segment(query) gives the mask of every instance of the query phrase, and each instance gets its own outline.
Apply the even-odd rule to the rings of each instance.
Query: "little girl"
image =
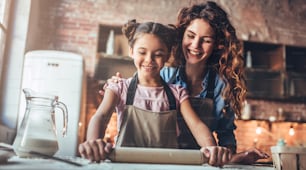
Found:
[[[223,147],[218,147],[209,129],[199,118],[191,107],[186,90],[180,86],[171,84],[167,85],[160,76],[160,71],[170,56],[171,50],[177,36],[175,28],[152,22],[138,23],[133,19],[123,26],[122,31],[127,38],[130,46],[129,55],[133,58],[137,71],[133,77],[126,79],[122,79],[117,83],[110,83],[106,88],[103,100],[89,123],[87,134],[87,141],[79,145],[79,151],[82,157],[95,161],[105,160],[111,151],[112,145],[101,140],[104,137],[106,128],[114,109],[116,109],[118,126],[118,135],[115,146],[134,147],[176,148],[177,148],[177,111],[179,110],[191,131],[206,157],[209,157],[209,164],[219,166],[227,162],[231,156],[229,150]]]

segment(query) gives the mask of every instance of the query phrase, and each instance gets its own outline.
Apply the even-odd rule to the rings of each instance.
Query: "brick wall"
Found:
[[[33,10],[36,10],[39,16],[33,17],[37,22],[33,22],[35,29],[29,30],[33,37],[28,37],[27,50],[42,49],[48,49],[69,51],[81,54],[85,58],[86,70],[88,75],[87,86],[87,122],[95,111],[101,99],[98,93],[98,83],[93,77],[96,60],[98,33],[99,24],[114,25],[121,25],[129,19],[135,18],[140,21],[150,20],[165,23],[174,23],[178,9],[184,6],[201,1],[199,0],[143,0],[141,1],[135,0],[46,0],[34,0],[35,5]],[[237,31],[238,36],[242,39],[285,44],[302,45],[306,45],[306,25],[305,21],[306,15],[306,3],[302,0],[288,1],[290,0],[273,0],[269,1],[263,0],[256,0],[250,1],[240,0],[234,1],[220,0],[216,0],[228,13]],[[268,135],[263,134],[255,136],[254,130],[259,122],[271,135],[276,133],[287,134],[289,123],[273,123],[269,129],[269,123],[265,121],[237,121],[237,128],[236,132],[238,143],[238,151],[254,146],[268,151],[270,146],[275,145],[277,136],[275,139]],[[254,113],[259,114],[268,115],[275,112],[280,106],[287,110],[294,110],[298,112],[305,113],[305,103],[284,103],[261,100],[250,100],[250,104],[257,105],[259,110]],[[305,124],[295,124],[297,131],[294,137],[299,136],[298,143],[305,143],[306,139],[301,137],[302,131],[306,130]],[[293,139],[286,138],[289,143],[293,144]],[[109,131],[115,131],[114,126],[110,126]],[[258,139],[255,144],[253,140]]]
[[[181,7],[194,3],[203,2],[199,0],[158,0],[154,1],[146,0],[141,1],[135,0],[55,0],[34,0],[36,9],[39,16],[31,17],[38,21],[31,23],[35,24],[32,35],[36,35],[35,38],[29,38],[27,48],[32,49],[43,48],[70,51],[82,54],[86,61],[86,69],[90,77],[93,75],[96,58],[98,34],[99,24],[114,25],[120,26],[128,20],[134,18],[140,21],[155,21],[163,23],[174,23],[176,19],[176,14]],[[242,0],[235,1],[215,0],[227,11],[231,20],[236,29],[239,38],[245,40],[249,40],[305,46],[306,40],[305,34],[306,30],[305,22],[306,12],[306,3],[302,0],[289,1],[287,0],[273,0],[269,1],[261,0],[246,1]]]
[[[256,121],[254,120],[250,121],[236,120],[236,124],[238,128],[235,132],[237,139],[238,147],[238,151],[246,150],[252,147],[257,147],[271,155],[270,147],[276,145],[279,139],[284,139],[288,146],[306,146],[306,136],[304,135],[306,128],[306,123],[277,122],[271,123],[268,121]],[[292,137],[289,133],[289,130],[292,125],[295,133]],[[261,129],[261,133],[259,134],[256,133],[256,128],[257,130],[259,126]],[[271,156],[270,159],[264,161],[272,161]]]

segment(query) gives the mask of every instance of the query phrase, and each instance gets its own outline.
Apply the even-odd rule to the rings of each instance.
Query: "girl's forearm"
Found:
[[[97,109],[96,113],[94,114],[90,120],[88,127],[87,134],[87,140],[95,140],[101,138],[103,139],[105,134],[106,129],[113,112],[118,99],[117,95],[110,90],[108,88],[105,92],[103,101],[101,103]]]
[[[196,130],[193,134],[198,144],[202,147],[211,146],[215,146],[217,145],[215,139],[210,131],[207,126],[204,123],[202,124],[203,123],[199,124],[197,128],[195,128]]]
[[[98,117],[100,116],[94,115],[91,119],[88,126],[87,135],[87,140],[94,140],[100,138],[104,138],[104,137],[108,122],[108,119],[104,116]]]

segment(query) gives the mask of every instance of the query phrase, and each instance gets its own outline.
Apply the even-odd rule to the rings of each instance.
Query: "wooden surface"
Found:
[[[42,170],[46,169],[51,170],[94,170],[149,170],[220,170],[245,170],[274,170],[272,166],[264,165],[225,165],[223,168],[213,167],[206,164],[200,165],[189,165],[167,164],[151,164],[129,163],[114,163],[110,162],[96,163],[90,163],[86,160],[79,158],[74,158],[69,160],[77,162],[83,166],[77,166],[63,162],[60,162],[55,160],[35,158],[36,159],[25,158],[21,158],[14,156],[9,159],[7,163],[0,165],[0,170],[22,170],[26,169],[37,170]]]

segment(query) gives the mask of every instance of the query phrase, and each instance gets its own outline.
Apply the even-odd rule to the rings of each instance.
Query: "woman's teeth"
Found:
[[[192,51],[189,52],[193,55],[200,55],[200,52]]]

